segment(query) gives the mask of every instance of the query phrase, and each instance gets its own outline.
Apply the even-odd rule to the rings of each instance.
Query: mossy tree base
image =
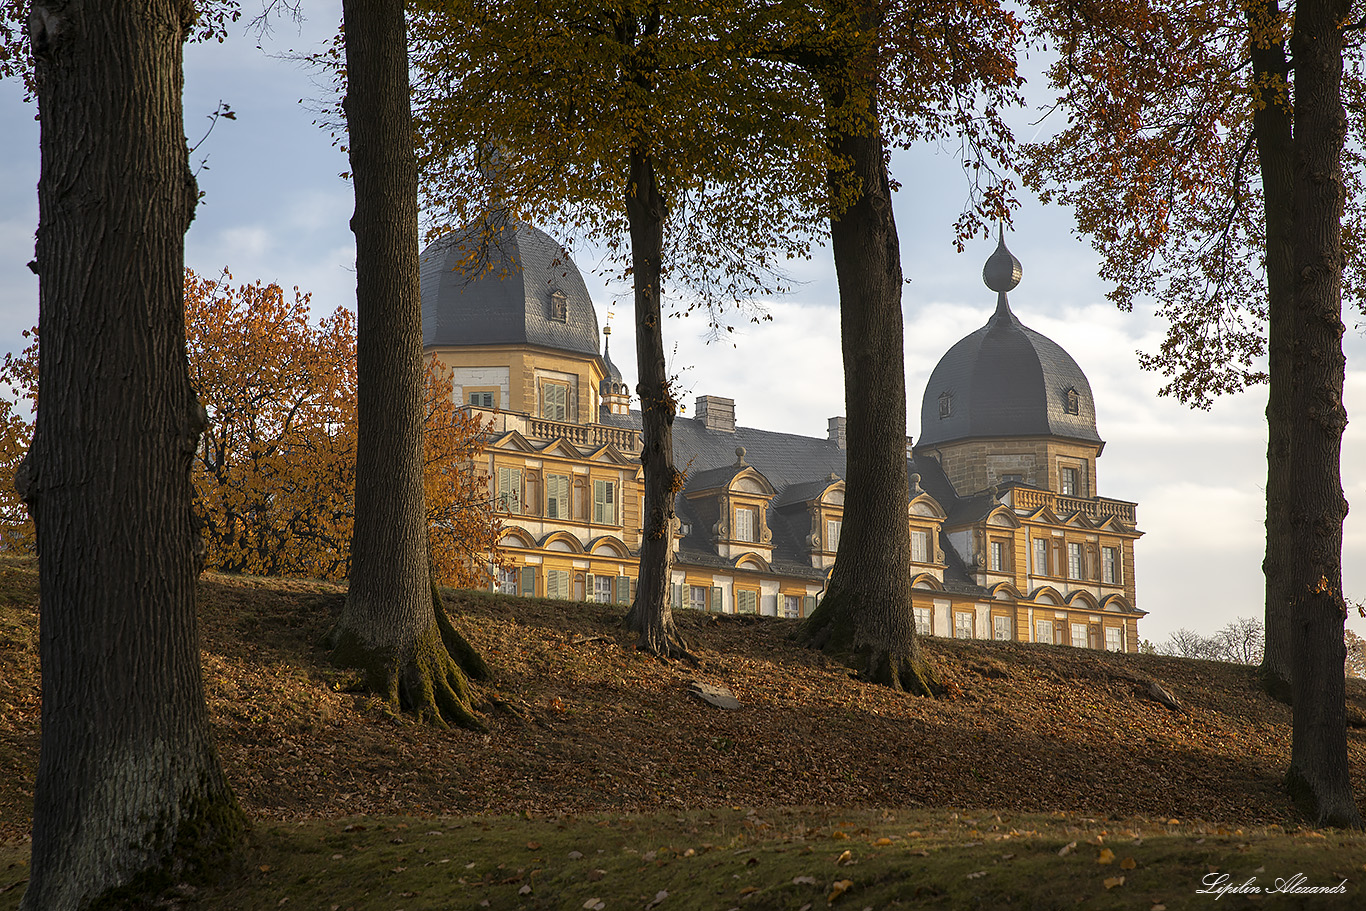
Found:
[[[813,613],[802,625],[797,635],[802,643],[827,655],[856,671],[860,679],[914,695],[939,697],[945,689],[935,670],[921,655],[907,624],[906,635],[871,635],[865,618],[878,615],[875,605],[864,604],[865,599],[853,591],[837,591],[832,589]],[[882,606],[883,616],[889,608]],[[901,610],[909,611],[908,605]]]
[[[329,635],[327,643],[331,650],[330,660],[337,666],[359,669],[365,689],[383,699],[395,713],[408,713],[419,721],[443,728],[453,726],[479,732],[488,730],[474,710],[470,680],[487,680],[491,676],[487,663],[451,623],[434,581],[432,587],[433,622],[405,648],[369,645],[359,631],[339,624]]]

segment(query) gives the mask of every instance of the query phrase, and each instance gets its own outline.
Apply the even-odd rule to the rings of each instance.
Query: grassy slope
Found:
[[[1183,906],[1208,864],[1263,880],[1304,871],[1318,885],[1331,873],[1366,882],[1360,839],[1280,834],[1296,817],[1278,784],[1289,750],[1289,711],[1258,693],[1250,670],[1227,665],[1019,644],[930,640],[927,650],[952,688],[946,700],[915,700],[870,687],[787,641],[788,622],[683,615],[680,622],[705,662],[701,669],[663,664],[625,650],[616,608],[451,593],[458,623],[495,668],[496,683],[486,688],[491,735],[436,731],[392,720],[325,663],[315,643],[340,605],[341,589],[325,583],[206,577],[202,615],[209,700],[228,772],[259,828],[238,880],[199,902],[205,907],[274,907],[285,896],[306,907],[477,907],[578,907],[594,896],[641,907],[660,890],[672,892],[664,907],[765,907],[824,906],[831,883],[846,878],[857,884],[841,901],[858,908],[912,900],[956,907],[967,901],[1051,908],[1040,883],[1104,907]],[[37,741],[36,583],[31,563],[0,563],[0,891],[21,879]],[[744,705],[733,713],[704,705],[685,692],[694,678],[729,687]],[[1142,694],[1147,679],[1156,679],[1186,701],[1188,714],[1172,713]],[[449,864],[416,855],[403,825],[442,845]],[[1350,732],[1354,773],[1366,770],[1366,735],[1359,726]],[[355,815],[420,817],[364,821],[347,833],[341,820]],[[835,833],[851,834],[852,867],[834,863],[844,847]],[[1361,719],[1366,692],[1352,682],[1353,716]],[[17,888],[0,892],[0,910],[17,903]],[[1114,864],[1096,863],[1112,841]],[[1080,846],[1062,858],[1056,850],[1071,840]]]

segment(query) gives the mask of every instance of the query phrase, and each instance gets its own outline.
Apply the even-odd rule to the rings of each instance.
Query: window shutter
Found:
[[[670,600],[672,609],[678,610],[682,610],[682,589],[681,585],[671,583],[670,588]]]
[[[595,576],[592,574],[585,574],[585,601],[596,601]]]
[[[715,613],[722,613],[722,591],[720,587],[713,586],[710,591],[710,602],[709,611]]]
[[[616,577],[615,586],[615,598],[617,603],[622,604],[629,602],[629,578],[625,575]]]
[[[808,595],[803,598],[803,604],[802,617],[809,617],[816,610],[816,597],[813,595]]]
[[[530,566],[525,566],[520,568],[520,588],[522,596],[527,597],[534,597],[536,592],[535,579],[536,571],[534,567]]]

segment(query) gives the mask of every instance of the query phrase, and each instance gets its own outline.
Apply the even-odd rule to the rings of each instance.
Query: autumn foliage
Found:
[[[258,282],[232,287],[229,274],[208,280],[186,270],[185,319],[192,381],[208,414],[208,425],[194,458],[193,477],[200,506],[206,566],[232,572],[338,578],[347,576],[353,515],[356,413],[355,317],[343,308],[315,322],[310,316],[309,295]],[[482,450],[480,422],[453,405],[450,373],[432,361],[426,375],[425,494],[431,532],[433,569],[444,584],[480,588],[489,582],[488,565],[500,531],[478,456]],[[34,341],[21,355],[7,355],[0,378],[20,395],[19,403],[0,397],[0,538],[6,550],[30,550],[33,542],[32,522],[13,488],[13,478],[31,438],[32,424],[23,400],[36,405],[38,342]]]

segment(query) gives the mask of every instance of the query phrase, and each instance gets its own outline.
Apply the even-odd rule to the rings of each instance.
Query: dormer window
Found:
[[[567,322],[567,296],[561,290],[556,290],[551,293],[550,300],[550,304],[549,319],[560,322]]]
[[[952,416],[952,393],[946,392],[939,395],[939,416],[941,420]]]
[[[1073,387],[1069,387],[1065,390],[1064,397],[1064,405],[1066,413],[1076,415],[1080,414],[1080,396],[1078,391]]]

